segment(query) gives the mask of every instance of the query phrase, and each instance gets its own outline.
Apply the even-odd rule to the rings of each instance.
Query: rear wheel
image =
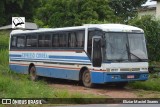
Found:
[[[32,81],[36,81],[38,78],[37,73],[36,75],[36,70],[35,66],[32,66],[29,71],[30,78]]]
[[[95,85],[91,82],[91,78],[90,73],[88,70],[85,70],[83,73],[82,77],[82,81],[84,86],[90,88],[94,86]]]

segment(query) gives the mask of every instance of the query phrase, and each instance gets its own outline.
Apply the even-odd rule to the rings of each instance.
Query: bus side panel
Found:
[[[19,73],[28,74],[28,66],[16,65],[14,65],[10,64],[9,66],[12,71]]]
[[[104,72],[91,72],[91,79],[92,83],[104,83]]]
[[[52,68],[36,67],[36,69],[37,75],[47,77],[59,78],[64,79],[75,80],[79,80],[79,70],[72,70],[64,69]],[[11,64],[9,66],[12,71],[19,73],[28,74],[28,66],[19,65]]]
[[[37,67],[36,66],[37,74],[37,75],[49,77],[58,78],[64,79],[75,80],[79,80],[79,71],[77,70],[70,70],[66,69],[52,68]]]

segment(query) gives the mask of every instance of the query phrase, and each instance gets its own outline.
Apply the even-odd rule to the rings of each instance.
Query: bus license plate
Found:
[[[133,79],[134,77],[134,75],[127,75],[128,80],[129,79]]]

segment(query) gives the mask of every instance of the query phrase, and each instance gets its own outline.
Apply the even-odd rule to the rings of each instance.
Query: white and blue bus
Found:
[[[82,81],[85,87],[91,87],[95,84],[116,83],[114,84],[123,85],[131,81],[143,81],[148,79],[148,58],[145,39],[144,32],[142,29],[133,26],[118,24],[86,24],[86,25],[74,27],[56,28],[50,28],[34,30],[15,30],[11,32],[10,36],[10,40],[9,63],[10,69],[18,73],[29,74],[32,80],[35,80],[39,76],[49,77],[56,78],[74,80],[78,81]]]

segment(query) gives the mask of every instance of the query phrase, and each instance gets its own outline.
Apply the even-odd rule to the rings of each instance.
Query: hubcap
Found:
[[[90,74],[88,73],[86,73],[84,80],[85,83],[90,83]]]

